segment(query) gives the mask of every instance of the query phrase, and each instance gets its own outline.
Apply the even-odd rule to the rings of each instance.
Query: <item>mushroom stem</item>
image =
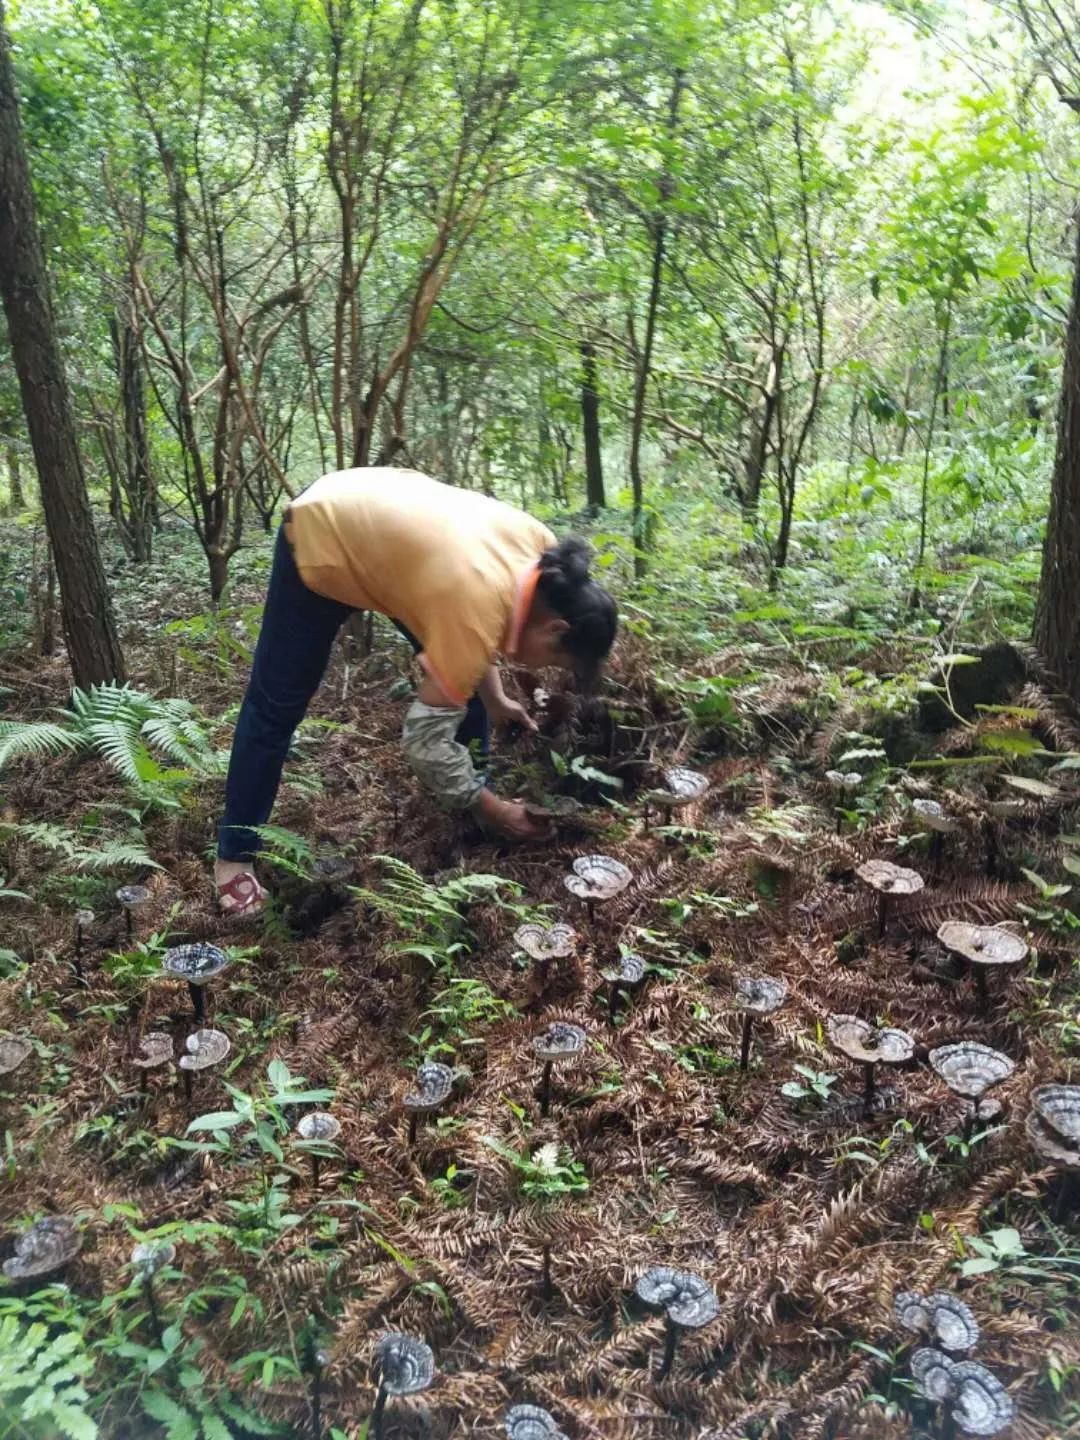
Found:
[[[371,1421],[371,1432],[372,1440],[381,1440],[383,1416],[387,1397],[387,1391],[380,1385],[377,1395]]]
[[[752,1036],[752,1028],[753,1020],[751,1012],[747,1012],[744,1016],[742,1030],[740,1060],[740,1071],[745,1073],[748,1069]]]
[[[311,1381],[311,1394],[310,1399],[312,1432],[313,1440],[322,1440],[321,1407],[321,1391],[322,1367],[316,1363],[313,1367]]]
[[[129,944],[132,940],[133,934],[133,930],[132,913],[130,907],[125,907],[125,918],[126,938]]]
[[[864,1068],[864,1078],[863,1101],[864,1116],[869,1117],[873,1112],[873,1106],[875,1095],[874,1063],[865,1063]]]
[[[542,1289],[544,1301],[550,1301],[553,1296],[553,1288],[551,1276],[551,1244],[544,1244],[542,1248]]]
[[[320,1178],[320,1157],[317,1155],[311,1155],[312,1183],[314,1189],[318,1189]]]
[[[160,1348],[162,1342],[162,1329],[158,1312],[152,1276],[147,1276],[144,1284],[145,1296],[148,1305],[148,1309],[151,1325],[156,1340]]]
[[[978,964],[973,967],[979,1008],[981,1013],[985,1014],[989,1008],[990,999],[987,978],[984,968]]]
[[[591,927],[595,922],[595,902],[590,899],[585,901],[588,920]]]
[[[884,937],[886,926],[888,911],[888,902],[889,898],[885,891],[879,891],[878,904],[878,939]]]
[[[551,1061],[545,1062],[541,1085],[540,1101],[541,1105],[541,1117],[545,1118],[549,1115],[550,1101],[551,1074],[553,1066]]]
[[[951,1407],[947,1405],[943,1408],[941,1427],[940,1428],[941,1440],[955,1440],[956,1432],[955,1419]]]
[[[986,851],[985,872],[988,877],[996,876],[999,849],[996,831],[992,823],[987,823],[985,831]]]
[[[417,1139],[418,1121],[418,1113],[414,1111],[410,1113],[408,1136],[408,1142],[410,1146],[414,1145]]]
[[[944,833],[935,830],[931,835],[929,854],[931,864],[935,870],[939,868],[943,857],[944,841]]]
[[[195,1020],[197,1024],[202,1025],[205,1020],[205,1001],[201,987],[188,982]]]
[[[186,1068],[181,1071],[182,1076],[185,1101],[190,1104],[192,1097],[192,1071]]]
[[[617,981],[610,982],[608,998],[610,1016],[613,1019],[617,1012],[619,999],[619,986]]]
[[[643,827],[645,832],[648,833],[650,829],[650,806],[646,803],[643,807]]]
[[[836,807],[836,825],[835,830],[837,835],[842,834],[844,816],[843,811],[840,807]]]
[[[663,1380],[670,1374],[674,1362],[678,1340],[678,1329],[668,1316],[666,1324],[665,1343],[661,1365],[658,1374],[658,1379]]]

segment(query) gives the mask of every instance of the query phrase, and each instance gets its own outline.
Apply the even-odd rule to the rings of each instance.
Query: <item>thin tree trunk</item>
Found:
[[[952,314],[951,306],[946,308],[940,340],[940,345],[930,413],[928,419],[924,450],[920,502],[920,528],[918,552],[913,587],[909,602],[909,610],[916,611],[921,603],[921,580],[926,548],[929,496],[929,476],[933,441],[938,405],[946,375]]]
[[[593,514],[607,507],[603,474],[596,353],[595,346],[587,339],[582,339],[579,346],[582,365],[580,398],[582,418],[586,474],[586,499],[589,512]]]
[[[20,119],[3,4],[0,0],[0,286],[13,356],[38,473],[44,514],[57,564],[64,631],[75,683],[81,687],[125,678],[125,668],[101,561],[77,441],[74,417],[57,338]]]
[[[1077,229],[1071,302],[1068,316],[1055,458],[1034,635],[1036,647],[1053,676],[1075,703],[1080,704],[1080,576],[1080,224]]]
[[[9,477],[9,498],[8,509],[10,514],[18,514],[26,508],[26,501],[22,485],[21,457],[16,443],[11,443],[7,448],[7,457]]]
[[[636,377],[632,419],[630,466],[633,495],[633,519],[632,524],[635,553],[634,565],[636,578],[641,579],[646,574],[643,484],[640,462],[640,452],[646,399],[659,303],[668,224],[665,203],[673,192],[675,183],[669,160],[665,162],[659,186],[659,202],[652,225],[653,243],[652,264],[644,340]],[[681,68],[675,71],[670,99],[667,135],[669,141],[674,137],[685,76]]]

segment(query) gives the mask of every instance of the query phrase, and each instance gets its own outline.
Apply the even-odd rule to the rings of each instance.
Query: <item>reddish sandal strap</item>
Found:
[[[227,913],[236,914],[253,908],[263,900],[265,894],[254,875],[249,872],[241,872],[219,887],[219,904],[223,899],[231,902],[227,907],[223,906]]]

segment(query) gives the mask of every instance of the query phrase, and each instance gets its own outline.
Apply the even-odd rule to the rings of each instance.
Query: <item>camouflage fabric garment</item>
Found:
[[[463,708],[431,707],[416,699],[406,712],[403,729],[403,745],[412,770],[441,807],[447,810],[461,810],[471,805],[483,786],[483,779],[477,772],[468,749],[454,738],[465,712]]]

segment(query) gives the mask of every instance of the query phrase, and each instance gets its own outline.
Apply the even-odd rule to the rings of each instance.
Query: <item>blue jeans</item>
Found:
[[[225,791],[225,805],[218,838],[219,858],[236,861],[252,860],[262,846],[252,827],[266,824],[269,820],[292,737],[322,681],[340,625],[354,612],[350,606],[316,594],[302,582],[283,530],[278,529],[266,601],[249,680],[236,725]],[[463,745],[476,741],[475,751],[482,763],[487,758],[490,734],[488,716],[478,696],[472,696],[456,738]],[[414,636],[398,623],[416,653],[422,648]]]

